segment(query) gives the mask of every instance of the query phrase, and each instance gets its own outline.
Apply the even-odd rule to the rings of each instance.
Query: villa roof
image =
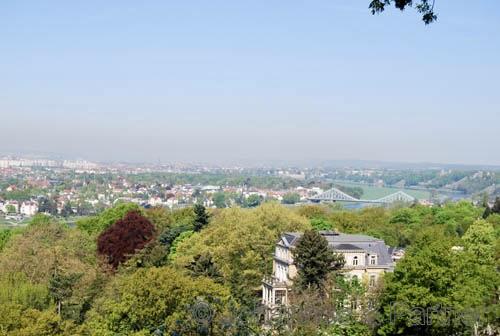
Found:
[[[335,249],[340,250],[361,250],[363,249],[359,247],[352,244],[339,244],[335,246]]]
[[[369,255],[378,255],[378,265],[392,265],[392,260],[389,252],[389,248],[382,239],[360,234],[346,234],[333,231],[320,231],[319,233],[326,239],[330,247],[337,250],[361,250],[366,251]],[[285,246],[294,248],[302,234],[298,232],[287,232],[282,235],[281,240]]]

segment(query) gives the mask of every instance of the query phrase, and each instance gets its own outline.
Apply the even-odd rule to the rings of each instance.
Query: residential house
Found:
[[[30,217],[35,215],[38,211],[38,203],[34,201],[26,201],[21,204],[20,211],[21,214]]]
[[[374,286],[385,272],[392,272],[395,264],[391,254],[392,249],[387,246],[383,240],[365,235],[345,234],[332,231],[320,231],[320,234],[327,240],[329,247],[333,249],[337,253],[343,254],[345,260],[344,271],[345,276],[352,279],[356,278],[370,287]],[[273,276],[265,277],[262,283],[262,303],[267,307],[272,309],[280,305],[286,305],[288,301],[288,295],[294,279],[297,274],[297,269],[294,263],[293,256],[293,251],[302,234],[294,232],[287,232],[282,235],[275,248],[273,263]]]

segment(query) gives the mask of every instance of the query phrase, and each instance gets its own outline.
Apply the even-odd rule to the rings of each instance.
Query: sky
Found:
[[[368,9],[369,0],[344,1],[336,0],[281,1],[267,0],[239,1],[220,0],[202,1],[16,1],[0,2],[0,153],[51,153],[97,161],[251,163],[353,159],[391,161],[478,164],[500,164],[497,146],[500,142],[500,1],[435,0],[438,22],[425,26],[414,9],[402,12],[391,9],[380,15],[372,16]]]

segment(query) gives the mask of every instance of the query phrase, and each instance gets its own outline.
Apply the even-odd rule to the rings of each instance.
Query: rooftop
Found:
[[[381,239],[365,235],[357,234],[346,234],[333,231],[318,231],[327,241],[330,247],[335,250],[354,250],[365,251],[369,254],[378,256],[379,265],[389,265],[393,263],[389,252],[390,247],[386,245],[384,241]],[[282,236],[280,241],[286,246],[291,248],[295,247],[302,234],[298,232],[285,232]]]

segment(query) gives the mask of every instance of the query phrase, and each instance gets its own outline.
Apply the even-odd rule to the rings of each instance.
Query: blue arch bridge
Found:
[[[414,202],[416,198],[402,191],[398,191],[396,192],[381,198],[372,200],[359,199],[355,198],[336,188],[332,188],[320,194],[308,199],[312,202],[318,203],[321,202],[335,202],[339,201],[343,202],[362,203],[388,204],[398,202]]]

